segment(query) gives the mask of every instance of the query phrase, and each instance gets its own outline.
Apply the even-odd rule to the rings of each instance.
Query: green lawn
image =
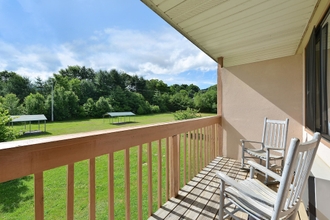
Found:
[[[44,137],[53,135],[57,135],[75,133],[92,131],[99,130],[118,128],[124,127],[139,126],[149,124],[164,122],[174,121],[173,114],[169,113],[164,114],[159,114],[143,116],[138,116],[130,117],[130,121],[133,123],[114,124],[112,123],[112,119],[107,118],[93,119],[89,119],[77,120],[61,122],[52,122],[48,121],[46,124],[46,133],[35,134],[31,135],[25,135],[20,137],[19,139],[24,139],[40,137]],[[19,132],[20,131],[29,131],[29,125],[19,124],[14,124],[14,129]],[[38,130],[39,128],[38,123],[31,123],[31,130]],[[44,132],[44,126],[43,121],[40,125],[40,130]],[[116,118],[113,122],[117,122]],[[123,119],[120,119],[121,123]],[[128,118],[125,119],[128,120]]]
[[[34,185],[33,176],[28,176],[23,178],[14,180],[0,184],[0,219],[34,219]],[[148,116],[136,116],[134,119],[135,123],[130,123],[119,125],[110,124],[108,119],[95,119],[47,123],[47,134],[33,135],[22,137],[22,139],[82,132],[131,126],[137,126],[154,123],[174,121],[173,114],[159,114]],[[66,219],[66,167],[60,167],[55,169],[49,170],[44,172],[44,201],[45,219]],[[75,164],[75,189],[75,200],[74,205],[75,219],[88,219],[88,161],[82,161]],[[96,219],[108,219],[108,156],[106,155],[96,158]],[[125,219],[125,200],[124,177],[124,151],[114,153],[114,167],[115,171],[114,175],[115,195],[115,219]],[[131,147],[130,152],[131,190],[131,219],[137,219],[137,147]],[[157,166],[158,160],[157,143],[152,143],[153,191],[153,206],[154,212],[157,208]],[[147,194],[147,147],[145,144],[143,147],[143,215],[145,220],[147,217],[147,209],[148,205]],[[163,203],[165,199],[165,178],[163,178]],[[162,155],[165,156],[165,142],[163,139],[162,144]],[[14,128],[20,130],[24,129],[24,125],[18,125]],[[163,159],[163,177],[165,173],[165,162]],[[37,125],[33,124],[31,129],[37,129]]]

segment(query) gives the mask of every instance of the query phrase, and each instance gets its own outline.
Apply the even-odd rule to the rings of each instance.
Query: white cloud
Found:
[[[143,32],[135,30],[107,29],[103,31],[94,32],[94,35],[84,40],[68,42],[58,45],[45,46],[41,45],[23,46],[12,45],[0,41],[0,52],[6,56],[0,56],[0,68],[16,72],[20,74],[28,76],[32,79],[38,76],[44,79],[50,77],[54,73],[61,69],[71,65],[79,65],[93,68],[95,70],[104,69],[109,70],[114,68],[132,74],[142,76],[148,79],[155,78],[161,79],[168,84],[177,83],[182,84],[178,81],[186,80],[186,84],[190,84],[188,81],[197,85],[201,80],[194,81],[194,78],[200,78],[194,75],[189,76],[189,80],[186,78],[180,78],[180,74],[185,73],[185,77],[189,71],[208,72],[216,71],[217,66],[215,62],[179,34],[172,29],[168,28],[157,32]]]

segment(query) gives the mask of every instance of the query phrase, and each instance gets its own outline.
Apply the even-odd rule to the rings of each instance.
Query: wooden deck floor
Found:
[[[169,219],[173,220],[178,219],[185,219],[189,220],[202,219],[208,220],[209,219],[217,219],[217,215],[219,208],[219,180],[216,176],[215,172],[220,170],[233,178],[237,180],[243,180],[248,177],[248,172],[244,171],[240,169],[240,162],[227,158],[218,157],[214,160],[180,190],[176,198],[172,198],[167,202],[148,219],[152,220]],[[305,212],[301,208],[302,212],[298,213],[298,219],[304,220],[308,218]],[[239,213],[239,217],[242,219],[248,219],[247,215],[243,213]]]

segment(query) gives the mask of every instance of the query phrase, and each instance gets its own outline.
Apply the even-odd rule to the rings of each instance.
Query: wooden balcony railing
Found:
[[[96,219],[96,206],[97,202],[96,193],[97,188],[96,179],[98,174],[96,168],[97,158],[107,156],[108,164],[108,193],[107,206],[109,219],[114,219],[117,202],[114,195],[118,186],[114,184],[114,179],[119,178],[116,172],[124,172],[123,179],[125,194],[125,210],[126,219],[131,219],[132,208],[137,209],[137,219],[142,219],[146,217],[143,212],[144,204],[143,192],[148,191],[147,213],[149,217],[155,210],[155,202],[158,208],[172,197],[177,195],[179,189],[213,159],[221,154],[219,137],[220,121],[220,116],[215,116],[203,118],[138,127],[75,134],[1,143],[0,148],[0,183],[30,175],[34,175],[34,205],[35,219],[44,219],[47,212],[44,207],[45,192],[44,183],[44,173],[51,169],[66,166],[66,195],[66,219],[73,219],[77,211],[75,208],[75,166],[79,161],[88,160],[88,196],[89,219]],[[123,170],[116,170],[114,166],[114,154],[118,152],[124,152]],[[137,193],[137,207],[131,207],[132,193]],[[137,173],[132,173],[130,169],[132,162],[136,163]],[[136,181],[137,188],[136,192],[131,192],[132,180]],[[132,160],[131,151],[136,149],[137,160]],[[143,173],[143,165],[147,165],[147,173]],[[143,187],[147,181],[147,190]]]

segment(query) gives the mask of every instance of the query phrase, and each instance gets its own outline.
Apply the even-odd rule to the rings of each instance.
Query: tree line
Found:
[[[169,86],[161,80],[155,79],[147,80],[136,75],[132,76],[124,72],[120,72],[114,69],[109,71],[103,70],[96,71],[91,68],[87,68],[83,66],[69,66],[65,69],[62,69],[57,73],[45,80],[38,77],[32,82],[28,77],[21,76],[14,72],[4,71],[0,72],[0,108],[7,110],[10,115],[33,114],[44,114],[49,120],[51,117],[52,102],[53,104],[53,114],[54,120],[58,121],[81,118],[93,118],[102,117],[104,113],[108,112],[131,111],[139,115],[145,114],[167,112],[174,112],[180,110],[184,110],[188,108],[197,109],[201,112],[216,112],[216,96],[217,92],[216,85],[210,87],[202,91],[198,86],[192,84],[188,85],[184,84],[180,85],[176,84]]]

